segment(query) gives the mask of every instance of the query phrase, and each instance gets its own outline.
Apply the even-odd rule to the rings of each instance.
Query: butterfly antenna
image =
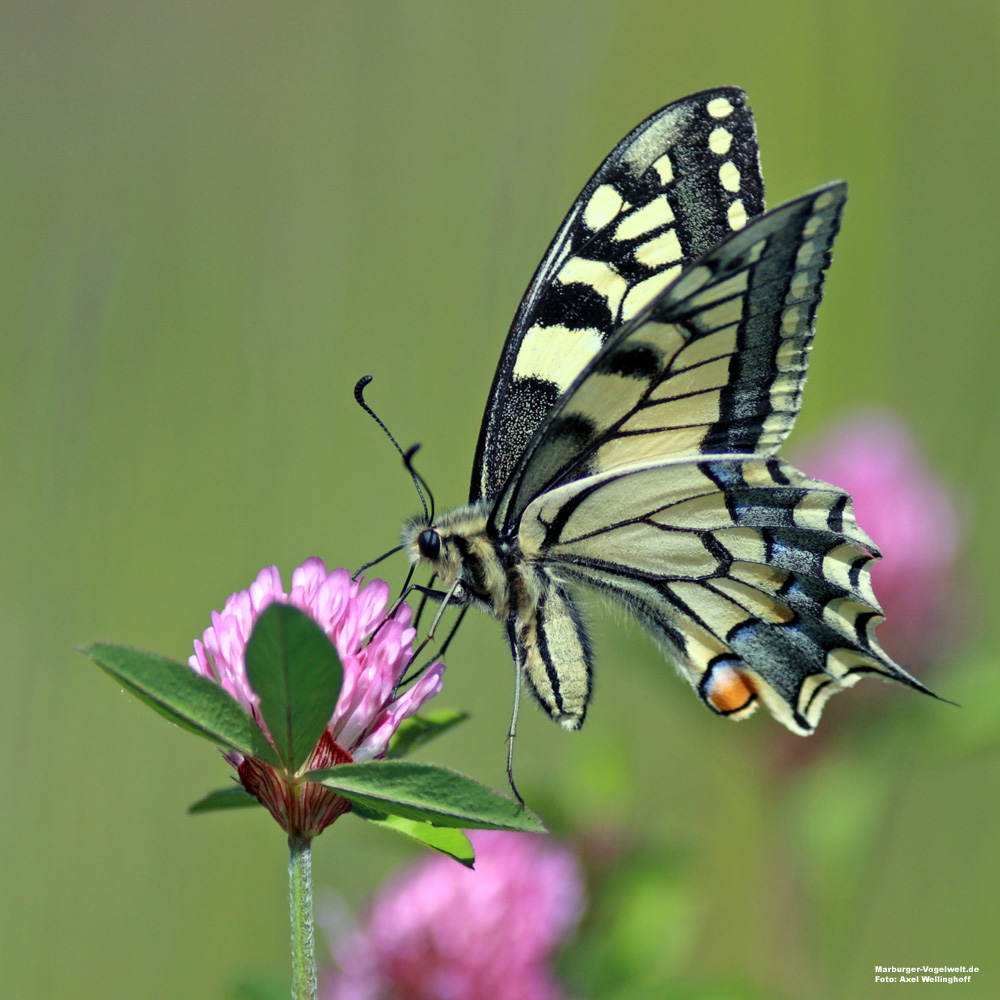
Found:
[[[356,581],[359,576],[365,571],[381,562],[390,556],[395,554],[403,549],[403,545],[398,545],[370,562],[364,564],[355,571],[352,575],[351,580]]]
[[[434,524],[435,502],[433,494],[427,482],[421,474],[417,472],[413,464],[413,458],[422,445],[416,444],[409,448],[403,456],[406,467],[411,474],[415,482],[419,481],[418,492],[420,492],[420,486],[422,486],[430,500],[430,512],[428,515],[426,503],[424,506],[425,515],[427,515],[429,524]]]
[[[354,395],[357,402],[372,418],[383,431],[403,458],[419,496],[426,516],[430,522],[433,516],[428,515],[428,507],[421,486],[421,482],[426,489],[426,482],[415,472],[408,458],[417,448],[411,448],[409,453],[405,453],[385,424],[365,401],[364,396],[364,390],[373,379],[372,375],[366,375],[359,379],[354,388]],[[370,562],[369,566],[375,564]]]

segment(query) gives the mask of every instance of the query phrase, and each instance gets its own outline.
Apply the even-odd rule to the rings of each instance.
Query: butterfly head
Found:
[[[403,548],[413,565],[428,565],[446,590],[461,579],[464,593],[476,603],[483,603],[488,611],[495,614],[506,602],[506,575],[501,555],[487,531],[488,504],[480,501],[439,516],[431,523],[427,517],[417,517],[408,522],[403,529]]]
[[[413,565],[429,565],[445,584],[452,582],[460,575],[462,567],[471,547],[476,548],[476,538],[485,537],[486,521],[486,511],[480,502],[431,518],[426,515],[414,517],[404,526],[402,537],[403,547]]]

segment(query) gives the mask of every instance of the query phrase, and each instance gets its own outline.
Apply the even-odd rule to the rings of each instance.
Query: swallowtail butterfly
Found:
[[[451,605],[477,607],[504,623],[517,670],[544,709],[567,730],[581,726],[592,692],[592,651],[573,590],[589,586],[624,606],[655,636],[707,706],[723,716],[743,719],[762,702],[774,717],[799,735],[812,733],[828,697],[873,673],[930,693],[882,651],[873,632],[883,616],[870,584],[870,566],[880,553],[855,520],[847,493],[809,477],[774,455],[799,411],[817,308],[847,192],[844,183],[831,183],[766,213],[754,121],[741,89],[723,88],[691,95],[652,114],[617,145],[578,196],[532,279],[508,335],[488,399],[475,455],[469,504],[441,517],[413,519],[404,529],[403,546],[413,564],[429,564],[442,586],[435,596]]]

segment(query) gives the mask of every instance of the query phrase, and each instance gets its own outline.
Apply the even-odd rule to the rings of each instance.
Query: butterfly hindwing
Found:
[[[473,468],[471,500],[496,498],[533,434],[563,392],[615,331],[639,312],[692,261],[762,212],[764,197],[753,116],[741,89],[722,88],[690,96],[651,115],[617,145],[579,195],[539,266],[510,329],[486,407]]]
[[[521,553],[550,567],[555,575],[599,589],[627,606],[667,647],[704,702],[722,714],[741,717],[763,702],[782,723],[802,734],[812,732],[827,698],[867,673],[878,673],[920,687],[882,652],[873,634],[882,612],[871,589],[869,566],[879,552],[856,523],[847,494],[770,457],[792,426],[799,404],[824,273],[846,195],[846,186],[837,183],[762,216],[697,261],[598,353],[541,426],[496,508],[497,525],[516,526]]]
[[[870,566],[879,552],[854,519],[849,496],[834,486],[810,479],[779,459],[729,455],[701,461],[667,461],[630,466],[566,484],[537,498],[525,512],[518,539],[526,556],[543,560],[558,576],[596,588],[628,607],[666,647],[705,703],[722,714],[739,716],[753,709],[759,698],[779,720],[798,733],[811,733],[828,696],[854,683],[863,673],[878,673],[920,687],[881,652],[873,630],[883,616],[870,586]]]

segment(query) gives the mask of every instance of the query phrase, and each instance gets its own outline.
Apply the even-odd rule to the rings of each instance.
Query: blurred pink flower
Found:
[[[371,907],[365,926],[352,932],[334,948],[340,969],[329,976],[322,994],[325,1000],[561,1000],[565,997],[551,970],[554,950],[573,932],[584,907],[583,883],[572,851],[533,834],[474,830],[470,835],[477,857],[474,872],[438,855],[420,862],[383,889]]]
[[[259,711],[259,699],[248,684],[244,659],[245,647],[260,613],[273,602],[289,603],[310,615],[333,642],[343,667],[343,685],[330,723],[302,771],[383,757],[400,722],[441,690],[444,664],[435,662],[413,686],[397,696],[396,687],[411,657],[415,630],[409,626],[412,610],[403,602],[389,619],[385,617],[389,588],[386,582],[377,579],[362,588],[343,568],[328,573],[321,558],[311,558],[293,572],[291,593],[285,594],[277,567],[264,568],[249,589],[229,596],[221,613],[212,613],[212,625],[194,645],[195,653],[189,659],[190,668],[216,682],[248,710],[265,734],[267,730]],[[349,802],[315,784],[295,781],[257,759],[234,752],[226,754],[247,790],[256,795],[287,831],[312,837],[349,808]]]
[[[879,641],[889,654],[904,663],[928,663],[951,637],[946,620],[951,604],[954,565],[959,539],[958,519],[949,493],[926,466],[905,426],[889,413],[875,412],[841,422],[808,452],[798,455],[796,462],[807,474],[841,487],[852,494],[857,521],[882,551],[882,558],[872,566],[872,585],[887,617],[878,630]]]

